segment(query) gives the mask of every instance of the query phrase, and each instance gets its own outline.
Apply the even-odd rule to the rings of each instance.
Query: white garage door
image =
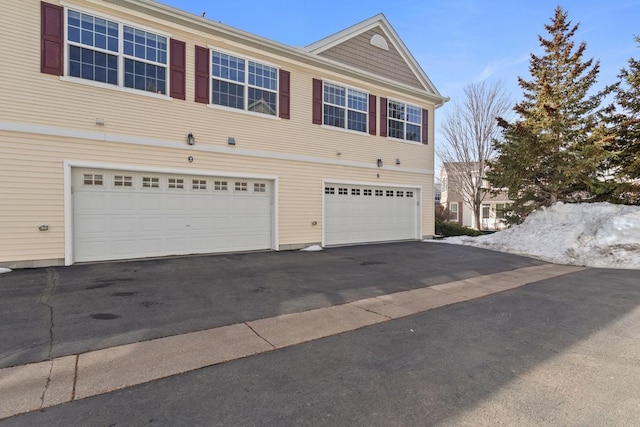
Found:
[[[324,204],[325,208],[324,229],[325,245],[329,245],[372,242],[415,239],[419,238],[418,222],[419,202],[418,191],[413,188],[379,187],[357,185],[325,184]]]
[[[273,186],[272,181],[264,180],[100,170],[73,169],[72,175],[73,211],[74,261],[94,261],[185,254],[268,249],[272,248],[272,231],[273,217],[272,200]]]

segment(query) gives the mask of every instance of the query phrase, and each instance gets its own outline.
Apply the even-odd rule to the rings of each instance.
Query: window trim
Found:
[[[449,221],[454,222],[458,222],[460,221],[459,204],[458,202],[449,202],[449,207],[450,217]],[[456,218],[451,218],[451,215],[454,211],[450,208],[453,206],[457,207],[456,208],[455,210]]]
[[[423,122],[423,112],[424,108],[418,105],[397,99],[388,97],[386,100],[386,115],[387,139],[413,144],[424,145],[422,141],[423,128],[425,124]],[[418,140],[410,140],[406,138],[407,133],[406,129],[408,124],[418,126],[416,123],[410,122],[406,119],[402,120],[392,118],[390,113],[391,109],[389,108],[391,102],[393,102],[405,105],[405,118],[406,116],[406,107],[410,107],[417,108],[419,111],[420,124],[419,124]],[[390,136],[391,130],[390,121],[403,122],[403,132],[404,138],[401,138]]]
[[[352,86],[346,85],[337,81],[322,79],[321,96],[322,97],[321,101],[322,105],[321,109],[322,117],[322,127],[327,128],[336,129],[360,135],[369,135],[370,117],[370,92],[366,90]],[[325,105],[333,106],[344,109],[344,127],[327,124],[324,121],[325,114],[324,113]],[[336,104],[326,103],[324,98],[325,92],[325,88],[327,84],[342,88],[345,92],[345,105],[341,106]],[[353,111],[365,115],[365,126],[363,131],[353,129],[349,129],[348,116],[349,111]],[[349,90],[364,94],[366,106],[364,111],[349,108]]]
[[[63,9],[63,72],[59,79],[63,81],[81,84],[94,87],[109,89],[122,92],[152,97],[158,99],[171,100],[170,74],[171,68],[171,44],[172,34],[164,31],[153,28],[108,14],[96,11],[92,9],[64,1],[59,2]],[[94,17],[111,21],[118,24],[118,51],[107,53],[118,57],[118,72],[116,85],[69,75],[70,46],[77,46],[100,52],[108,52],[102,49],[84,45],[69,41],[68,28],[69,24],[68,15],[70,10],[90,15]],[[125,59],[140,60],[144,63],[160,66],[159,63],[129,56],[124,56],[124,26],[130,27],[155,34],[166,38],[167,46],[166,54],[167,60],[165,66],[165,94],[137,89],[124,86],[124,65]]]
[[[280,119],[280,102],[281,76],[280,72],[283,68],[273,63],[258,59],[254,57],[241,54],[212,45],[205,45],[208,52],[208,66],[209,70],[208,75],[209,82],[208,99],[207,107],[248,114],[257,117],[265,117],[275,119]],[[245,83],[235,82],[228,79],[221,79],[219,80],[243,86],[244,108],[240,109],[213,103],[213,82],[214,78],[213,71],[213,53],[214,51],[219,53],[236,57],[245,61]],[[250,87],[252,87],[274,93],[276,100],[276,108],[274,114],[267,114],[248,110],[248,104],[249,100],[248,93]],[[250,85],[248,80],[249,72],[249,62],[253,62],[257,64],[274,68],[276,72],[276,89],[273,90]]]

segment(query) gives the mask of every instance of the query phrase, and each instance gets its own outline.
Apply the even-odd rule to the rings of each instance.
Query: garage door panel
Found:
[[[86,261],[239,250],[270,249],[272,245],[273,212],[270,193],[271,183],[265,182],[265,186],[256,185],[250,180],[244,180],[247,191],[231,192],[233,181],[214,177],[190,177],[156,174],[152,187],[148,174],[112,171],[84,171],[73,169],[74,253],[75,261]],[[85,185],[84,174],[98,174],[104,177],[100,185]],[[127,187],[115,187],[115,175],[132,177],[132,184]],[[224,188],[222,182],[230,183]]]
[[[392,188],[360,185],[326,184],[324,203],[325,209],[324,242],[328,245],[414,239],[418,236],[418,207],[415,198],[405,197],[410,192],[415,195],[416,189]]]

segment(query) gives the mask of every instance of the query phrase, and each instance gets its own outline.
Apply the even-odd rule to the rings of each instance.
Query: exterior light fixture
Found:
[[[236,141],[234,137],[228,137],[228,145],[236,145]]]
[[[194,145],[195,143],[195,138],[192,132],[187,135],[187,144],[190,145]]]
[[[395,161],[395,162],[396,165],[400,165],[401,163],[400,159],[398,157]]]
[[[377,165],[378,167],[382,167],[383,165],[383,160],[380,158],[378,158],[377,161]]]

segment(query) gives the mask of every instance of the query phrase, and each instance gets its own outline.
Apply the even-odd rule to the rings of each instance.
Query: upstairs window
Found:
[[[422,108],[392,100],[388,100],[388,136],[393,138],[402,139],[410,141],[421,142],[422,136]]]
[[[323,124],[343,128],[360,132],[367,132],[368,98],[368,94],[363,92],[330,83],[324,82],[323,97]]]
[[[168,42],[167,37],[86,13],[68,9],[67,14],[67,42],[68,52],[67,72],[69,76],[117,86],[162,94],[167,94]]]
[[[212,100],[212,104],[274,116],[277,114],[278,85],[278,69],[274,67],[221,52],[212,51]]]

